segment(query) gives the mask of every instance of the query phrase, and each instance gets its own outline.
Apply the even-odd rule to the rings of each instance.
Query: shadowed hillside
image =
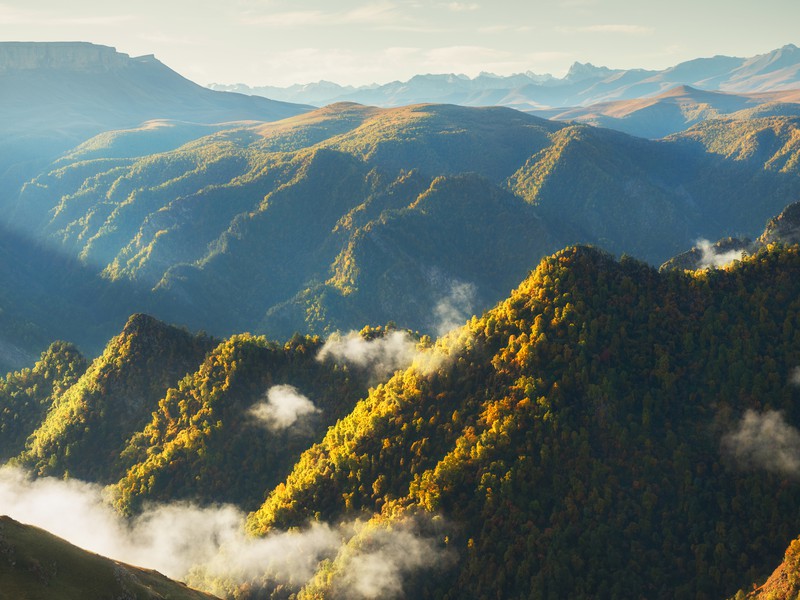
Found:
[[[110,598],[124,598],[130,600],[211,600],[215,597],[189,588],[181,583],[170,580],[156,571],[142,569],[102,557],[82,550],[57,537],[37,528],[21,524],[5,516],[0,516],[0,592],[3,598],[18,600],[104,600]]]

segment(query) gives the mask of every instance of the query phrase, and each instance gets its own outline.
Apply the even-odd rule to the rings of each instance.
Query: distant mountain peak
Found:
[[[662,97],[669,97],[673,96],[691,94],[699,91],[698,89],[691,86],[687,84],[682,84],[671,88],[659,96]]]
[[[607,76],[615,72],[615,71],[606,67],[598,67],[589,62],[585,63],[581,63],[576,61],[571,66],[567,74],[564,79],[572,82],[576,82],[591,78],[598,78]]]
[[[756,66],[762,73],[782,69],[788,67],[794,67],[799,59],[800,49],[795,45],[790,43],[766,53],[752,57],[746,60],[743,65],[745,72],[749,74],[749,70]]]
[[[779,215],[769,221],[759,241],[763,244],[782,242],[787,245],[794,244],[800,242],[800,202],[796,202],[786,207]]]
[[[412,77],[408,83],[421,82],[438,82],[453,83],[461,81],[470,81],[467,76],[460,74],[448,73],[434,74],[419,74]]]
[[[773,55],[774,56],[783,56],[789,54],[793,54],[798,52],[799,48],[793,44],[787,44],[771,52],[767,53],[767,56]]]

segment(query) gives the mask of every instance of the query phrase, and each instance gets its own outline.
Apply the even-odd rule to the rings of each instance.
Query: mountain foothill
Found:
[[[0,243],[0,362],[0,461],[0,514],[10,473],[26,473],[18,489],[43,481],[90,486],[131,533],[157,507],[241,513],[248,542],[269,548],[291,534],[314,548],[294,574],[220,572],[221,558],[179,574],[200,593],[157,574],[87,553],[37,528],[0,517],[0,596],[64,598],[261,598],[789,598],[800,586],[800,430],[800,118],[791,84],[796,47],[784,47],[769,59],[707,59],[635,80],[622,96],[591,102],[620,73],[579,64],[562,84],[543,77],[525,84],[586,99],[546,118],[508,107],[421,103],[376,107],[344,101],[318,108],[201,88],[150,57],[134,58],[94,44],[2,43],[0,47],[0,84],[13,92],[0,99],[2,236]],[[63,128],[53,134],[57,102],[68,109]],[[35,116],[52,119],[37,130]]]

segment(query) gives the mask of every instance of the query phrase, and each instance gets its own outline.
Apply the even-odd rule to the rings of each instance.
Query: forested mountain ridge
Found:
[[[122,332],[108,343],[103,354],[94,360],[77,381],[68,387],[63,385],[51,395],[52,402],[42,420],[30,434],[17,461],[40,475],[72,476],[87,480],[110,482],[121,476],[119,454],[132,433],[144,426],[165,391],[193,369],[215,344],[205,335],[194,336],[182,330],[161,323],[145,315],[133,315]]]
[[[221,342],[162,323],[146,315],[132,315],[122,332],[108,343],[104,352],[89,364],[73,345],[55,341],[33,368],[11,373],[0,381],[0,457],[41,476],[71,477],[115,486],[118,507],[125,513],[135,512],[144,501],[185,499],[205,503],[231,502],[253,509],[263,501],[265,492],[283,478],[302,451],[331,424],[351,410],[374,376],[369,365],[361,367],[317,360],[324,343],[318,338],[297,335],[283,345],[247,334],[239,334]],[[361,335],[375,337],[403,334],[382,328],[365,328]]]
[[[277,548],[293,535],[328,536],[321,549],[305,556],[317,572],[277,579],[259,563],[255,577],[235,579],[195,561],[191,580],[240,598],[352,598],[353,573],[390,573],[391,593],[411,598],[723,598],[765,578],[789,544],[773,595],[795,580],[800,499],[800,225],[800,170],[800,116],[776,106],[735,119],[710,119],[657,142],[580,124],[551,122],[509,109],[424,105],[387,109],[343,103],[276,122],[194,123],[162,119],[103,133],[68,152],[28,182],[3,212],[16,227],[0,238],[0,362],[18,368],[0,380],[0,459],[30,471],[0,471],[0,485],[27,488],[61,484],[115,504],[125,533],[156,510],[194,510],[209,522],[217,508],[227,514],[226,529],[212,530],[211,555],[241,530],[241,510],[251,511],[243,558],[262,561],[256,543]],[[767,219],[785,207],[743,256],[734,237],[700,249],[702,261],[651,267],[699,239],[758,234]],[[0,571],[63,583],[36,557],[12,565],[10,545],[0,531]],[[55,342],[26,370],[26,355],[56,335],[77,343]],[[128,58],[101,51],[110,71]],[[575,69],[574,80],[599,74],[594,68]],[[739,251],[731,265],[718,254]],[[213,336],[163,322],[210,330]]]
[[[425,105],[386,110],[342,103],[279,122],[222,130],[177,148],[142,157],[121,154],[111,138],[94,140],[88,147],[65,157],[23,188],[14,212],[17,225],[102,271],[107,278],[150,290],[148,311],[163,319],[225,335],[248,329],[284,338],[299,330],[324,334],[392,320],[413,330],[437,331],[432,315],[454,287],[467,286],[474,295],[462,318],[500,300],[539,258],[570,243],[594,243],[615,253],[627,253],[657,264],[699,239],[751,232],[800,194],[794,138],[799,122],[793,117],[760,118],[742,122],[713,121],[658,143],[602,129],[550,122],[508,109]],[[511,241],[506,230],[515,224],[519,232]]]
[[[252,508],[263,500],[265,492],[280,481],[303,450],[333,423],[348,412],[366,392],[369,373],[358,368],[350,369],[317,360],[323,345],[320,339],[298,336],[281,346],[246,334],[231,337],[216,347],[192,373],[166,392],[145,427],[133,436],[121,454],[130,467],[113,489],[117,507],[127,513],[136,511],[143,501],[185,499],[206,503],[229,502]],[[292,418],[279,420],[281,401]],[[264,417],[274,413],[276,422]],[[302,411],[296,407],[305,398]]]
[[[770,247],[726,270],[660,273],[629,258],[619,263],[595,249],[569,249],[546,259],[510,298],[440,343],[452,359],[433,372],[412,368],[383,383],[303,455],[290,476],[251,517],[250,526],[257,533],[299,524],[310,518],[333,520],[374,513],[374,528],[399,527],[407,515],[440,516],[436,537],[459,558],[446,577],[409,579],[405,591],[409,597],[725,597],[768,571],[795,533],[800,492],[791,473],[753,448],[760,441],[748,426],[773,419],[788,429],[799,422],[792,373],[800,362],[798,339],[800,254],[797,246],[786,249]],[[346,552],[324,570],[300,597],[329,597],[346,567]]]
[[[88,366],[87,361],[73,345],[63,342],[53,342],[33,367],[14,372],[8,373],[0,383],[0,396],[3,400],[0,415],[0,434],[2,441],[0,448],[0,460],[5,461],[22,451],[27,438],[41,423],[55,399],[77,382]]]
[[[123,326],[136,307],[141,311],[148,308],[148,294],[125,281],[111,282],[102,277],[100,271],[82,263],[77,258],[68,256],[11,228],[0,225],[0,277],[4,283],[0,291],[0,373],[33,365],[37,357],[54,339],[72,340],[85,351],[94,354],[99,353],[109,338]]]

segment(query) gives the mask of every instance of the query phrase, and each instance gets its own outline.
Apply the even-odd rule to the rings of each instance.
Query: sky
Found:
[[[473,77],[483,71],[504,75],[529,71],[563,76],[574,61],[616,68],[662,69],[692,58],[721,54],[745,57],[764,53],[789,43],[800,45],[800,0],[509,0],[424,1],[420,0],[220,0],[142,0],[120,2],[116,0],[0,0],[0,41],[85,41],[111,46],[132,56],[151,54],[181,74],[203,85],[214,83],[282,86],[326,80],[342,84],[361,85],[408,79],[418,73],[458,73]]]

